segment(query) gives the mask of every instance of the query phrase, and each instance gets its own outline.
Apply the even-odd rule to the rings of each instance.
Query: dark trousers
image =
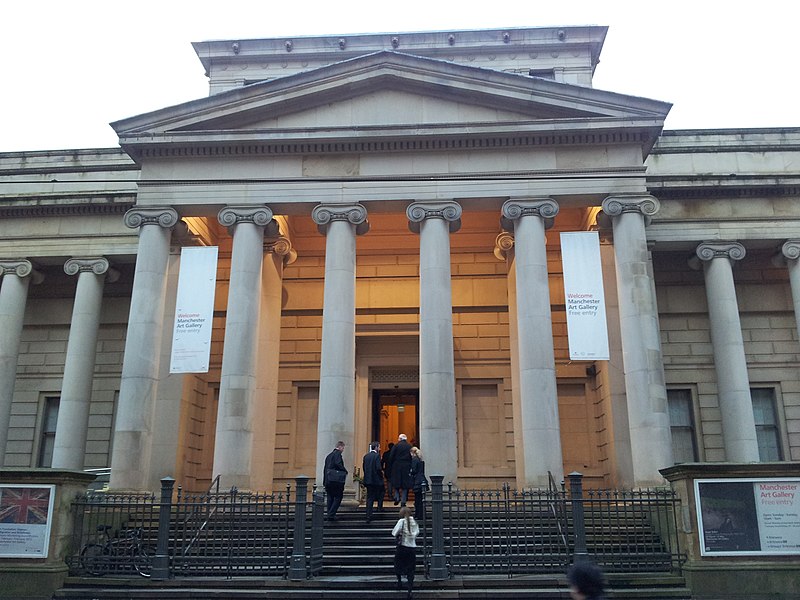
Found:
[[[329,519],[334,518],[338,510],[342,500],[344,491],[344,483],[330,483],[324,486],[327,494],[327,515]]]
[[[425,493],[422,488],[418,488],[414,487],[414,494],[415,512],[414,517],[418,522],[422,522],[424,515],[424,499]]]
[[[366,485],[367,492],[366,505],[366,518],[368,521],[372,519],[373,509],[375,502],[377,502],[379,512],[383,510],[383,501],[385,490],[383,485]]]

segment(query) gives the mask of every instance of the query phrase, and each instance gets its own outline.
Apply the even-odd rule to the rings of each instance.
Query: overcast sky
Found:
[[[706,0],[658,2],[636,2],[505,0],[496,1],[404,0],[399,2],[295,0],[215,0],[139,0],[130,3],[117,0],[7,0],[0,11],[0,152],[117,146],[117,137],[107,123],[207,95],[207,82],[191,41],[308,35],[593,24],[610,26],[593,85],[598,88],[674,103],[665,127],[670,129],[740,127],[800,127],[797,27],[800,3],[768,0],[752,3]]]

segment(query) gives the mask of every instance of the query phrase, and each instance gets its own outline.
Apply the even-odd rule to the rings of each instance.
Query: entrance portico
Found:
[[[429,470],[455,482],[512,473],[518,486],[540,486],[576,467],[600,479],[645,483],[660,481],[658,460],[627,473],[602,472],[597,440],[565,440],[563,426],[592,431],[588,409],[561,411],[560,401],[580,389],[591,390],[585,366],[566,361],[557,238],[544,233],[590,229],[605,197],[645,194],[642,159],[659,133],[668,105],[578,86],[389,51],[384,51],[258,83],[113,124],[124,149],[142,165],[136,210],[169,215],[169,223],[142,227],[134,296],[141,316],[130,321],[117,429],[121,436],[112,461],[112,488],[148,489],[163,475],[130,457],[147,455],[151,424],[166,407],[158,402],[159,367],[145,358],[157,354],[160,339],[151,329],[164,327],[163,307],[170,229],[180,217],[200,243],[221,247],[211,371],[193,378],[203,391],[185,385],[183,400],[218,397],[214,420],[213,461],[205,460],[208,478],[220,475],[224,484],[250,489],[268,487],[307,468],[319,479],[322,459],[339,439],[346,441],[345,464],[357,466],[375,427],[358,399],[364,386],[376,389],[358,368],[359,339],[402,335],[418,344],[419,396],[419,437]],[[264,238],[267,226],[288,240],[299,259],[267,284]],[[651,386],[628,388],[664,403],[663,373],[656,347],[645,365],[625,369]],[[652,337],[652,320],[633,320],[622,329],[623,348]],[[620,298],[655,293],[650,279],[617,277]],[[514,265],[498,262],[493,255],[496,237],[513,233]],[[656,445],[669,444],[669,423],[661,420],[641,435]],[[203,425],[183,416],[186,435],[199,436]],[[186,439],[175,439],[174,456],[185,454]],[[272,334],[259,333],[257,322],[273,324]]]

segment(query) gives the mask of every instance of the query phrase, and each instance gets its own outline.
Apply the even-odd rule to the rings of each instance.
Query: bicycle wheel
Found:
[[[155,555],[155,549],[151,546],[143,544],[136,548],[133,560],[134,567],[139,575],[143,577],[150,577],[151,575],[153,558]]]
[[[82,550],[80,556],[80,562],[83,569],[86,573],[95,576],[100,576],[106,573],[108,569],[108,557],[104,546],[99,544],[88,544]]]

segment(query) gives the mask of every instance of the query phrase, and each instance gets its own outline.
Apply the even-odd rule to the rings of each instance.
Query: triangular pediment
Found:
[[[123,146],[130,150],[138,145],[226,143],[280,142],[374,137],[397,138],[427,134],[520,129],[566,131],[604,128],[645,127],[660,129],[670,104],[537,78],[473,67],[391,51],[383,51],[297,74],[259,83],[113,123]]]

